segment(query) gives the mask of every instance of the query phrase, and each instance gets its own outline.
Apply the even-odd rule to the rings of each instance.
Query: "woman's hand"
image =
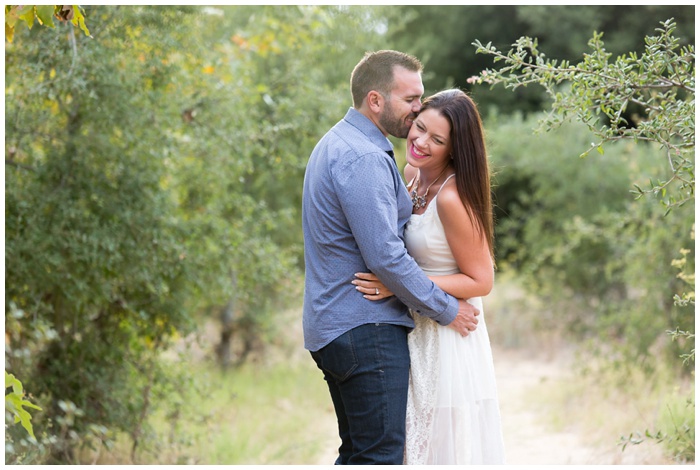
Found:
[[[395,295],[388,288],[384,286],[374,274],[370,273],[355,273],[356,279],[352,281],[358,291],[364,294],[363,297],[369,300],[380,300]]]

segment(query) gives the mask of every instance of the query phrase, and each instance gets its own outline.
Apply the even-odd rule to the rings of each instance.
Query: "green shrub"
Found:
[[[684,247],[693,252],[692,240],[693,220],[689,210],[672,211],[666,215],[658,209],[658,203],[649,197],[636,200],[631,192],[634,186],[659,171],[655,163],[659,153],[650,145],[621,142],[608,145],[604,154],[593,153],[584,159],[578,157],[578,152],[592,138],[583,125],[567,124],[543,136],[531,133],[538,116],[528,118],[491,116],[486,120],[495,184],[494,190],[497,222],[497,261],[501,269],[516,269],[524,278],[529,288],[545,298],[550,306],[545,322],[563,323],[580,338],[595,336],[602,342],[618,344],[623,360],[636,359],[655,352],[656,343],[663,341],[663,349],[671,356],[678,353],[678,344],[668,340],[664,331],[677,327],[691,329],[693,318],[691,309],[674,305],[673,297],[687,291],[687,284],[678,278],[673,260],[679,258],[678,243],[685,239]]]

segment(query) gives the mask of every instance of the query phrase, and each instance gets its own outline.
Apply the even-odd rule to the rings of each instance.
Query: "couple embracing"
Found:
[[[351,74],[352,109],[319,141],[308,161],[303,190],[302,221],[304,234],[306,274],[303,315],[304,341],[328,385],[337,417],[341,443],[336,464],[474,464],[505,463],[493,361],[481,300],[493,286],[493,228],[489,172],[481,120],[475,104],[464,92],[452,88],[423,100],[422,65],[414,56],[387,50],[365,54]],[[388,135],[407,139],[405,184],[394,158]]]

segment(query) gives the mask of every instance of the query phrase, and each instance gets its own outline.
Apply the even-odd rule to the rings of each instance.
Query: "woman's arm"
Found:
[[[441,276],[428,276],[437,286],[447,293],[457,298],[467,299],[473,297],[479,297],[487,295],[493,287],[494,277],[493,265],[488,246],[482,234],[478,232],[477,227],[468,216],[467,210],[461,202],[454,183],[448,183],[439,194],[437,207],[451,251],[460,269],[459,273]],[[353,282],[359,292],[363,293],[365,298],[372,300],[379,300],[394,295],[371,273],[355,273],[356,278]]]
[[[437,208],[450,248],[459,268],[460,273],[443,276],[429,276],[431,280],[447,293],[462,299],[485,296],[492,290],[494,278],[493,263],[486,238],[479,231],[459,196],[455,182],[451,180],[440,192],[437,202]]]
[[[453,255],[460,269],[460,273],[443,276],[429,276],[442,290],[458,298],[467,298],[484,296],[491,292],[494,281],[494,273],[493,264],[488,245],[483,235],[479,232],[478,227],[470,217],[458,194],[454,181],[450,181],[438,195],[437,210],[444,228],[447,240]]]
[[[459,196],[455,181],[451,180],[443,187],[438,196],[437,208],[450,248],[459,268],[459,273],[440,276],[428,276],[440,289],[459,299],[468,299],[472,297],[482,297],[490,293],[494,282],[493,262],[486,239],[479,231]],[[356,273],[356,278],[353,282],[358,290],[371,300],[380,300],[394,294],[371,273]],[[407,164],[403,171],[406,178],[413,177],[416,169]]]

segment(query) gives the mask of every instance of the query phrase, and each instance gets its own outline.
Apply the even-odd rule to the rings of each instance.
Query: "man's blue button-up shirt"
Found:
[[[305,253],[305,281],[303,321],[305,349],[317,351],[348,330],[367,323],[387,323],[415,327],[407,308],[447,325],[453,321],[458,311],[458,301],[438,288],[422,271],[406,251],[402,234],[412,212],[412,203],[393,157],[386,153],[394,147],[374,123],[354,108],[350,108],[346,115],[319,141],[308,161],[303,187],[302,218]],[[396,296],[378,301],[369,301],[351,283],[356,272],[373,272]]]

